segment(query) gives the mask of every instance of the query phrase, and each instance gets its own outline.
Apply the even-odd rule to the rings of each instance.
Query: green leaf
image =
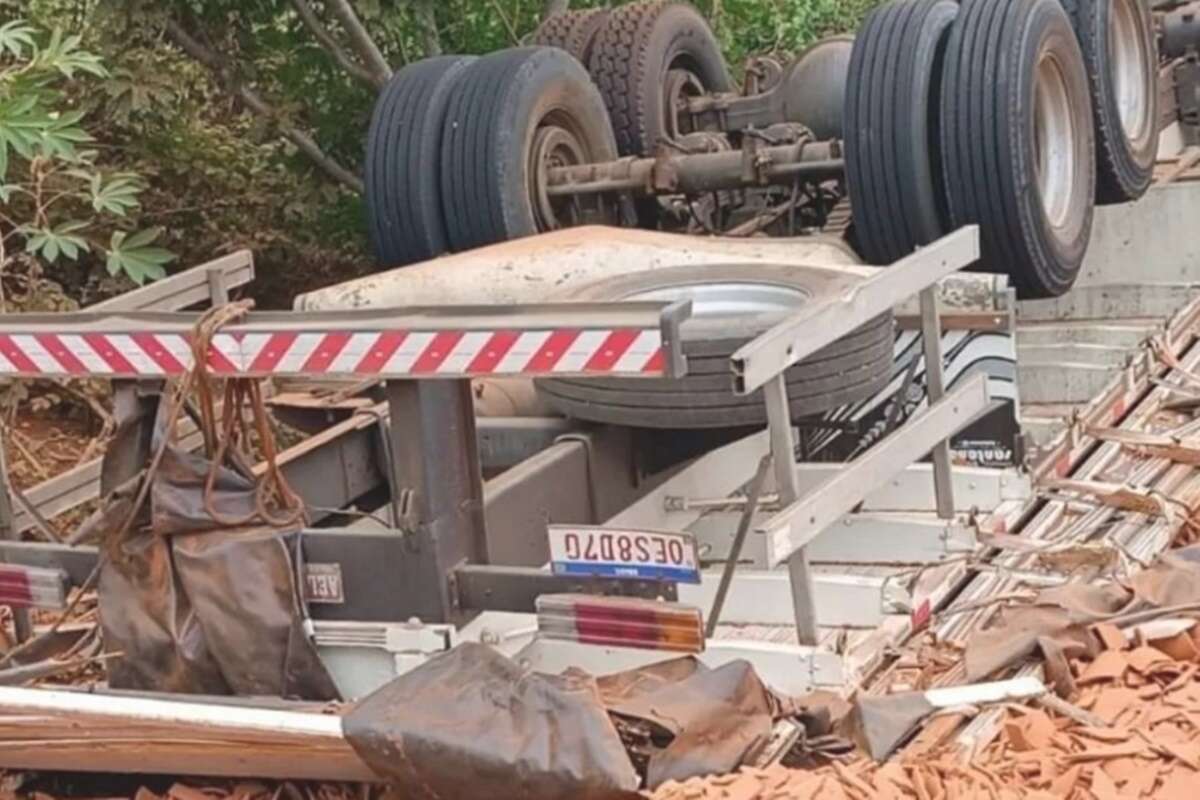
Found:
[[[88,227],[89,223],[85,221],[69,221],[50,228],[41,228],[33,226],[21,226],[17,231],[26,236],[25,248],[27,253],[39,256],[52,265],[56,262],[60,254],[65,255],[72,260],[76,260],[81,251],[88,251],[90,247],[87,241],[77,234]]]
[[[24,20],[14,19],[0,26],[0,56],[7,51],[20,60],[26,50],[33,50],[35,46],[33,37],[34,31]]]
[[[162,228],[151,228],[129,235],[121,231],[114,232],[111,238],[111,246],[106,258],[106,266],[110,274],[115,275],[122,272],[140,286],[148,280],[156,280],[166,276],[164,266],[177,258],[169,250],[152,244],[162,232]]]
[[[136,177],[126,174],[114,175],[110,182],[104,183],[100,175],[91,175],[91,203],[95,211],[111,213],[120,216],[125,216],[126,212],[139,206],[138,196],[142,188],[140,181]]]

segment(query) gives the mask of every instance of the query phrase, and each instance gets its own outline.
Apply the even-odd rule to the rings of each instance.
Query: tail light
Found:
[[[538,632],[539,637],[590,644],[698,653],[704,650],[704,632],[701,612],[698,608],[680,604],[646,599],[566,594],[553,594],[539,596],[536,601]]]
[[[67,574],[60,569],[32,567],[4,564],[0,564],[0,605],[8,605],[16,607],[32,607],[52,609],[60,609],[66,606],[67,586]]]

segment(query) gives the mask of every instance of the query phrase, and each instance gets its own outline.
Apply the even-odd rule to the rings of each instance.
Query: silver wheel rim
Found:
[[[665,286],[638,291],[621,298],[627,300],[669,302],[691,300],[693,304],[692,319],[752,318],[761,315],[785,315],[808,302],[811,293],[797,287],[749,281],[717,281],[711,282]]]
[[[1073,118],[1067,81],[1061,65],[1054,53],[1044,52],[1036,69],[1034,108],[1034,123],[1037,183],[1045,211],[1052,226],[1061,228],[1068,219],[1077,170],[1076,129],[1077,121]]]
[[[1145,88],[1150,84],[1147,73],[1147,63],[1141,17],[1135,5],[1140,0],[1113,0],[1111,18],[1108,32],[1109,42],[1109,63],[1116,105],[1123,130],[1128,140],[1137,141],[1144,137],[1149,119],[1150,99]]]

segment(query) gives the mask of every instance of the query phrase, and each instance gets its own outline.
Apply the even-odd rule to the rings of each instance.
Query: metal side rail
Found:
[[[784,509],[768,526],[771,564],[787,563],[799,644],[816,646],[819,636],[814,583],[805,545],[870,492],[932,448],[936,501],[939,517],[949,520],[954,516],[953,484],[950,469],[949,437],[987,405],[986,383],[980,378],[962,386],[951,401],[944,405],[943,359],[936,282],[973,263],[979,256],[979,234],[977,226],[966,226],[905,257],[840,296],[814,301],[736,351],[730,361],[736,391],[744,395],[763,388],[779,499]],[[880,455],[863,457],[831,484],[845,492],[825,500],[821,487],[802,497],[795,468],[796,440],[789,409],[785,370],[914,295],[919,296],[928,393],[932,409],[889,435],[900,443],[889,446],[887,439],[875,448]],[[870,479],[862,494],[850,490],[847,478]]]

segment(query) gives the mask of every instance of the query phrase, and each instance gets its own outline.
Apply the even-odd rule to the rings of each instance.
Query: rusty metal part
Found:
[[[840,178],[844,170],[840,142],[803,142],[764,147],[759,139],[747,136],[743,148],[723,152],[679,155],[664,152],[656,158],[626,158],[604,163],[549,169],[546,194],[552,196],[623,192],[646,196],[660,193],[693,194],[744,188],[748,186],[790,185],[798,179],[817,181]]]
[[[747,60],[744,70],[743,94],[752,95],[770,91],[778,85],[784,73],[784,64],[777,59],[770,56],[753,56]]]
[[[617,223],[617,206],[611,201],[598,196],[593,198],[553,196],[546,192],[550,170],[565,167],[575,167],[588,161],[587,147],[571,132],[556,125],[544,125],[534,134],[533,147],[529,152],[528,185],[529,196],[538,230],[555,230],[585,223]]]
[[[679,69],[670,69],[667,74],[663,87],[664,95],[663,107],[667,112],[666,128],[667,138],[673,140],[694,130],[688,110],[691,102],[705,94],[705,88],[698,77],[689,70]]]

